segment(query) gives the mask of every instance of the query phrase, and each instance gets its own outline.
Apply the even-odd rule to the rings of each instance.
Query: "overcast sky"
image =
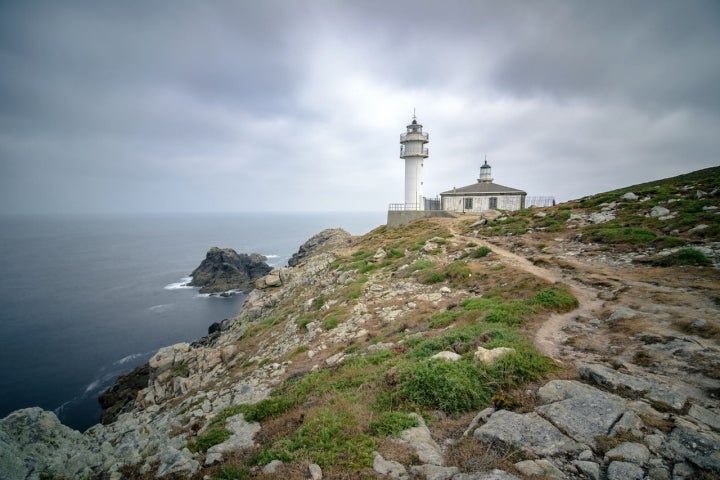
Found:
[[[425,163],[425,196],[474,183],[486,154],[496,182],[537,195],[552,195],[561,201],[720,164],[720,4],[717,0],[549,1],[314,1],[16,1],[0,0],[0,213],[342,210],[383,211],[389,203],[403,201],[404,163],[399,157],[399,136],[417,108],[417,117],[430,134],[430,156]]]

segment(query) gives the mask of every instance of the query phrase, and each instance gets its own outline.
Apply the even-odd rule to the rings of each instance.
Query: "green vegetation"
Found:
[[[491,249],[485,246],[481,246],[475,250],[470,254],[471,258],[481,258],[485,257],[491,253]]]
[[[230,438],[230,432],[225,427],[216,424],[209,427],[205,433],[197,437],[195,441],[188,444],[187,447],[192,452],[200,452],[205,453],[211,447],[221,443]]]
[[[227,464],[219,468],[212,476],[212,480],[244,480],[252,478],[252,473],[249,469],[245,467]]]
[[[369,429],[372,434],[381,437],[397,436],[402,431],[419,425],[418,421],[414,418],[410,416],[405,412],[383,412],[375,419],[370,422]]]
[[[712,261],[701,251],[693,248],[684,248],[674,253],[652,259],[650,263],[657,266],[667,267],[674,266],[707,266],[712,265]]]
[[[324,326],[325,330],[331,330],[335,328],[336,328],[339,323],[339,321],[337,317],[332,315],[325,319]]]
[[[312,309],[317,310],[319,310],[324,306],[325,302],[325,298],[323,295],[319,295],[313,299],[311,305]]]
[[[439,283],[445,280],[445,275],[438,270],[432,269],[426,271],[422,274],[420,278],[420,282],[424,284],[432,284]]]

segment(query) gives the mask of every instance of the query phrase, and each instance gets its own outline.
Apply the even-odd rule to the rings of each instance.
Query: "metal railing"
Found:
[[[425,132],[409,132],[400,135],[400,141],[403,142],[407,140],[408,136],[414,136],[416,135],[420,137],[426,141],[429,141],[429,133]],[[413,140],[417,140],[415,139],[410,139]]]
[[[526,199],[526,207],[534,206],[539,207],[545,207],[555,205],[555,196],[528,196]]]
[[[420,210],[420,204],[416,203],[391,203],[389,206],[389,211],[415,211]]]

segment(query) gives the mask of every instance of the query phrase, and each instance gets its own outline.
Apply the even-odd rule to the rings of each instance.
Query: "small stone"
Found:
[[[646,435],[643,440],[650,450],[656,453],[660,453],[665,441],[665,435],[657,433],[659,434],[654,434]]]
[[[544,218],[548,215],[544,212],[538,212],[534,214],[534,217],[539,218]]]
[[[706,196],[707,196],[707,192],[705,192],[701,190],[696,190],[696,198],[702,198]]]
[[[314,480],[322,480],[323,476],[322,470],[320,466],[314,463],[313,463],[309,465],[308,470],[311,479]]]
[[[650,214],[651,217],[659,217],[666,216],[670,214],[670,209],[669,211],[666,207],[656,206],[651,209]]]
[[[623,199],[621,200],[628,201],[637,201],[639,198],[640,197],[632,192],[628,192],[619,198]]]
[[[632,463],[618,461],[614,461],[608,466],[607,473],[607,480],[642,480],[644,476],[644,472],[642,468]]]
[[[374,452],[373,470],[380,474],[389,476],[396,479],[407,479],[408,477],[405,467],[397,461],[389,460],[384,459],[378,452]]]
[[[450,294],[452,291],[449,287],[445,286],[444,286],[438,291],[443,294]]]
[[[411,473],[427,480],[451,480],[460,470],[456,467],[446,467],[434,465],[417,465],[411,467]]]
[[[478,347],[475,353],[475,358],[484,363],[494,363],[497,359],[506,354],[515,352],[514,348],[504,347],[497,347],[493,349],[486,349],[482,347]]]
[[[614,460],[619,460],[634,463],[640,465],[646,464],[650,457],[650,452],[646,446],[638,443],[629,442],[625,442],[610,450],[605,455],[605,461]]]
[[[653,466],[648,469],[648,477],[652,480],[671,480],[670,472],[668,468],[663,466]]]
[[[586,477],[591,480],[600,480],[600,466],[595,462],[579,460],[576,460],[571,463]]]
[[[690,328],[696,329],[705,327],[707,325],[707,321],[703,319],[696,319],[690,324]]]
[[[705,230],[709,228],[710,227],[706,224],[700,224],[692,228],[687,232],[689,233],[693,233]]]
[[[268,474],[272,474],[276,473],[277,468],[278,468],[283,465],[283,462],[279,460],[275,459],[263,467],[262,472]]]
[[[539,465],[533,460],[526,460],[514,464],[514,467],[522,474],[526,476],[539,476],[544,475],[544,472],[540,465]]]
[[[593,451],[588,449],[581,452],[578,456],[578,460],[584,461],[588,461],[593,459],[594,458]]]
[[[461,357],[462,356],[454,352],[448,351],[442,351],[437,353],[430,358],[435,359],[441,359],[451,361],[456,361],[460,359]]]
[[[673,480],[690,480],[695,478],[695,469],[687,463],[683,462],[674,465],[673,470]]]

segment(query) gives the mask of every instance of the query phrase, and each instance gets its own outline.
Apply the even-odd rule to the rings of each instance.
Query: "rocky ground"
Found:
[[[718,478],[720,474],[720,267],[720,225],[717,171],[702,174],[608,193],[551,208],[522,211],[516,214],[423,221],[393,230],[381,228],[355,239],[339,229],[322,232],[306,242],[288,268],[276,269],[258,280],[238,318],[217,325],[205,340],[163,348],[149,361],[147,381],[116,420],[81,433],[63,427],[51,413],[36,409],[21,410],[0,421],[0,470],[2,478],[347,478],[470,479],[557,478],[584,479],[661,479]]]

